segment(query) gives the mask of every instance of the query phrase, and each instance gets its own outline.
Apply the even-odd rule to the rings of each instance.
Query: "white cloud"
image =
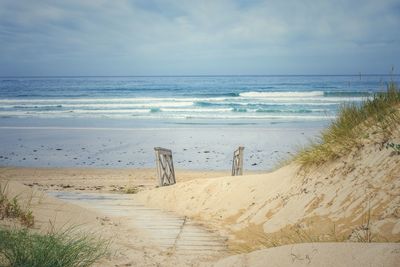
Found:
[[[400,4],[396,1],[271,1],[236,1],[232,0],[210,1],[149,0],[56,1],[22,1],[0,0],[0,72],[4,75],[98,75],[173,74],[236,74],[319,73],[323,72],[334,73],[383,72],[399,60],[400,42]]]

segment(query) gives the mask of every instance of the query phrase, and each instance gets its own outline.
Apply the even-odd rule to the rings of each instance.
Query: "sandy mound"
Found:
[[[328,267],[347,266],[359,267],[368,266],[396,266],[400,260],[400,244],[388,243],[381,244],[377,243],[306,243],[304,244],[288,245],[279,247],[261,250],[246,254],[232,256],[221,260],[212,265],[216,267],[228,266],[233,267],[250,267],[272,266],[276,267],[299,266],[319,267],[322,266]]]
[[[141,192],[137,197],[148,204],[202,220],[213,226],[232,235],[232,248],[242,251],[247,251],[263,247],[305,242],[330,241],[351,241],[362,242],[366,241],[395,242],[400,241],[400,156],[384,146],[381,136],[371,132],[368,139],[364,140],[361,146],[356,148],[344,157],[317,167],[305,169],[294,163],[268,174],[250,175],[239,177],[224,177],[216,179],[200,179],[148,191]],[[396,134],[390,141],[400,144],[400,134]]]

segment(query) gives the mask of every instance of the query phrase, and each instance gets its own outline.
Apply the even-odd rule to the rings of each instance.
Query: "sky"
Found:
[[[71,0],[0,0],[0,76],[31,76],[140,75],[249,75],[332,74],[390,74],[391,68],[400,73],[400,0],[335,0],[287,0],[267,1],[255,0]]]

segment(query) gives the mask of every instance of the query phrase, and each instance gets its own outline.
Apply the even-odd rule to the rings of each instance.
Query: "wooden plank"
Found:
[[[159,185],[162,186],[171,185],[176,183],[175,176],[173,161],[172,156],[172,152],[171,150],[159,147],[154,147],[156,158],[157,172],[159,180]]]
[[[243,153],[244,147],[240,146],[235,150],[233,154],[232,171],[232,176],[244,175],[243,174]]]

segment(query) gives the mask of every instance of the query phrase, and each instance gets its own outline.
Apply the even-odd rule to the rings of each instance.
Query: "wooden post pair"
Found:
[[[164,186],[171,185],[176,183],[174,168],[172,156],[172,152],[171,150],[159,147],[155,147],[155,151],[157,168],[157,172],[159,180],[159,185]],[[244,147],[240,146],[236,151],[235,149],[233,156],[232,171],[231,175],[234,176],[243,175],[243,153]]]

